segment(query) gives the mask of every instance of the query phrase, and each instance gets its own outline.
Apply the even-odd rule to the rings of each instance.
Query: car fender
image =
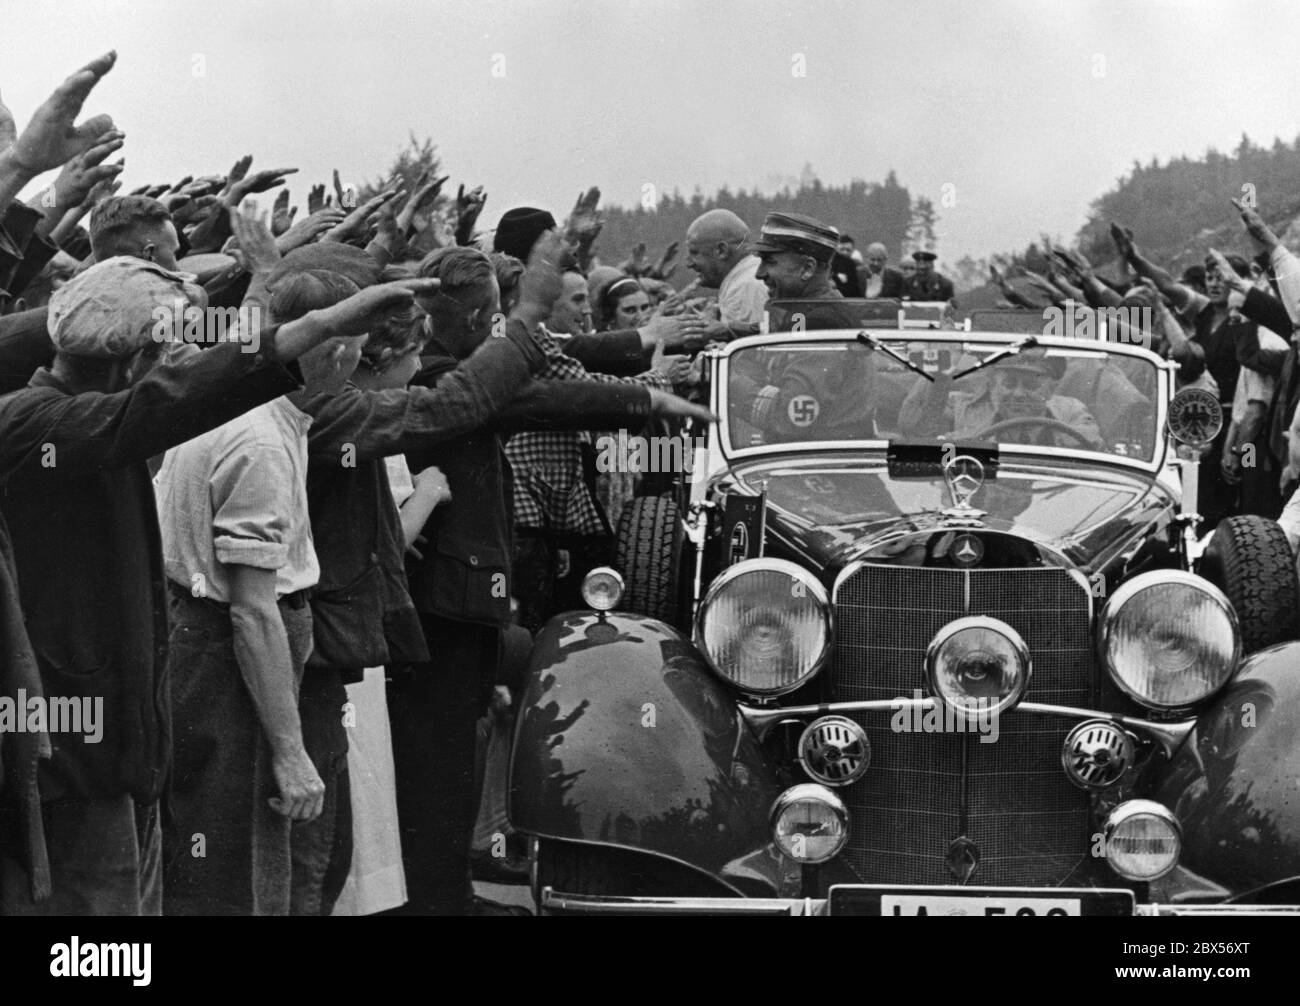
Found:
[[[534,836],[622,847],[660,855],[702,870],[741,893],[755,894],[781,887],[785,867],[771,848],[768,813],[781,788],[776,771],[738,711],[735,697],[712,675],[691,641],[663,622],[632,614],[571,612],[552,619],[537,635],[520,704],[511,760],[508,812],[513,827]]]
[[[1179,748],[1154,796],[1176,814],[1184,831],[1181,865],[1237,894],[1300,875],[1300,641],[1274,646],[1248,657],[1230,686],[1199,716],[1194,731]]]

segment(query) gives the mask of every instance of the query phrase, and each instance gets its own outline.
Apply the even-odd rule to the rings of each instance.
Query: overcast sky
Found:
[[[336,165],[346,180],[369,181],[382,172],[410,132],[433,137],[452,180],[486,185],[488,225],[510,206],[530,202],[564,215],[580,188],[597,183],[607,202],[634,205],[648,183],[659,191],[751,187],[798,175],[807,161],[825,183],[881,179],[891,167],[915,195],[928,195],[939,209],[939,251],[947,261],[1021,247],[1043,230],[1069,240],[1083,221],[1090,203],[1138,160],[1232,149],[1243,131],[1262,144],[1300,132],[1294,85],[1300,5],[1285,2],[1157,0],[1137,3],[1015,0],[880,2],[817,0],[418,0],[0,0],[0,91],[20,123],[68,71],[112,47],[120,61],[87,104],[87,112],[108,111],[127,133],[127,186],[226,169],[239,153],[254,153],[256,167],[299,166],[292,190],[301,204],[309,181],[325,181]]]

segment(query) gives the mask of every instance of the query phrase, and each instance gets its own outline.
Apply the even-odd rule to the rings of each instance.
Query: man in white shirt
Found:
[[[687,232],[687,267],[697,273],[702,286],[718,288],[718,320],[709,330],[706,338],[728,340],[758,332],[768,297],[767,286],[755,277],[760,260],[747,249],[748,227],[734,212],[716,209],[704,213],[691,224]]]
[[[312,537],[306,491],[307,433],[312,419],[295,404],[317,391],[336,391],[357,364],[361,340],[348,338],[315,349],[300,362],[309,389],[273,400],[168,452],[156,481],[164,564],[172,597],[169,669],[174,711],[173,763],[169,815],[164,830],[164,914],[285,915],[291,908],[291,823],[312,821],[322,813],[327,789],[306,748],[299,703],[305,665],[312,648],[312,617],[307,598],[321,575]],[[272,317],[283,322],[343,300],[357,292],[356,284],[332,272],[308,272],[289,277],[269,300]]]

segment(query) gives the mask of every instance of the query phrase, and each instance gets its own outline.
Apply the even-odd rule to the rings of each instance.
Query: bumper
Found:
[[[679,898],[596,896],[557,892],[548,886],[541,891],[540,906],[543,913],[555,915],[708,916],[827,916],[831,914],[829,898],[792,899],[788,898],[757,899],[737,898]],[[1148,917],[1169,916],[1209,917],[1300,916],[1300,905],[1263,905],[1155,904],[1136,904],[1132,915]]]

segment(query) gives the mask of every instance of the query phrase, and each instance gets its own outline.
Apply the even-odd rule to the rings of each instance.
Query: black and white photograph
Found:
[[[0,916],[40,918],[31,973],[149,985],[169,946],[207,923],[103,925],[127,916],[1192,917],[1175,940],[1161,923],[1103,923],[1091,934],[1086,986],[1251,980],[1278,919],[1300,917],[1300,115],[1294,88],[1300,6],[1271,0],[225,0],[0,0]],[[380,945],[278,923],[277,939]],[[1017,937],[1026,966],[1060,939]],[[887,922],[882,952],[917,941]],[[1004,944],[985,924],[971,948]]]

